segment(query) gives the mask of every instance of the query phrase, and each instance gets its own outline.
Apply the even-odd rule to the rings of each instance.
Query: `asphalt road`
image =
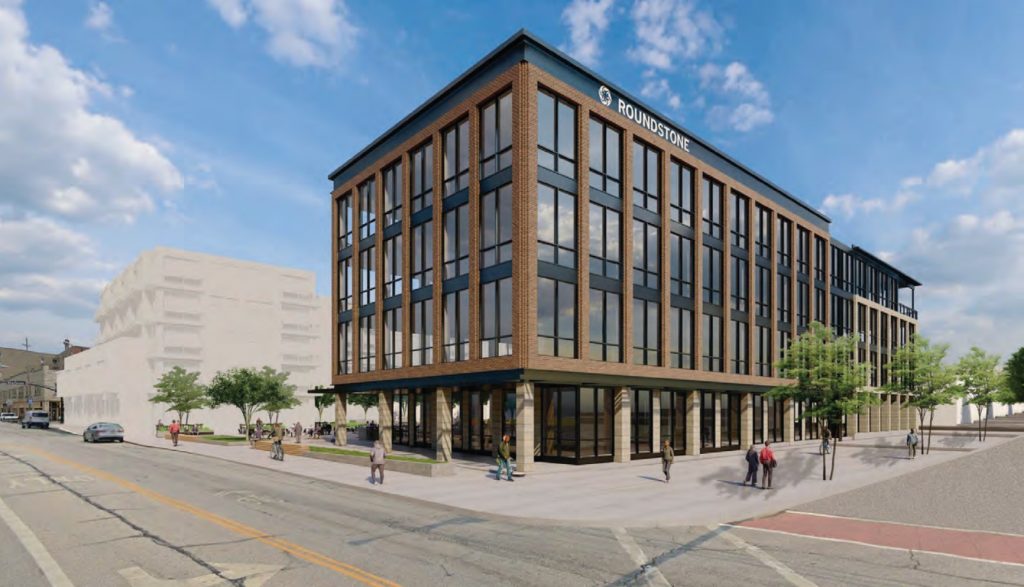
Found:
[[[9,512],[15,517],[0,515],[1,585],[152,586],[195,585],[301,586],[340,585],[737,585],[1024,585],[1024,567],[1019,567],[720,526],[636,529],[584,528],[481,515],[375,492],[372,488],[352,488],[199,456],[130,445],[87,445],[75,436],[0,425],[0,513]]]

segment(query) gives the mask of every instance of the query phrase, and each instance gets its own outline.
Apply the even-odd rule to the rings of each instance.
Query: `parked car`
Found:
[[[104,422],[91,424],[83,433],[83,439],[86,442],[112,441],[123,442],[123,435],[124,431],[120,424]]]
[[[17,422],[18,418],[16,414],[12,412],[4,412],[0,414],[0,422]]]
[[[26,412],[21,422],[22,428],[28,428],[37,427],[47,429],[49,429],[50,421],[48,412],[42,411],[31,411]]]

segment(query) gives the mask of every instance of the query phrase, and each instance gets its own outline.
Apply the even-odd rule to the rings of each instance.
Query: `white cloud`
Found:
[[[701,88],[714,94],[726,103],[713,106],[708,112],[708,123],[714,127],[727,127],[740,132],[747,132],[774,121],[770,95],[762,83],[756,79],[746,66],[742,62],[734,61],[723,67],[709,62],[698,69]]]
[[[609,24],[609,13],[615,0],[574,0],[562,11],[562,21],[570,28],[570,44],[567,50],[575,59],[588,66],[595,66],[601,54],[601,40]]]
[[[342,0],[207,0],[228,25],[237,29],[251,22],[265,31],[268,36],[266,49],[271,56],[284,63],[301,67],[335,68],[355,49],[355,41],[360,31],[349,19],[347,7]]]
[[[641,90],[641,95],[648,98],[657,99],[664,99],[671,108],[678,110],[682,108],[682,101],[680,96],[672,90],[667,79],[657,76],[652,69],[645,73],[646,79]]]
[[[4,96],[4,106],[0,111],[0,183],[4,187],[5,203],[9,209],[53,214],[70,219],[113,219],[130,222],[140,213],[153,209],[153,191],[171,194],[183,189],[183,180],[180,172],[154,144],[140,139],[118,119],[91,110],[93,96],[108,97],[113,94],[111,87],[90,74],[71,66],[59,51],[47,45],[33,45],[28,40],[28,26],[18,4],[0,4],[0,72],[0,95]]]
[[[113,12],[109,5],[104,2],[95,2],[90,7],[89,12],[85,21],[85,27],[102,32],[108,31],[111,27],[113,23]]]
[[[651,68],[662,70],[670,70],[674,68],[678,60],[690,60],[719,51],[722,45],[723,29],[711,13],[697,8],[692,0],[636,0],[631,13],[635,28],[636,44],[627,52],[630,58]]]
[[[95,254],[91,240],[84,235],[67,228],[48,218],[30,216],[25,218],[14,220],[6,220],[0,216],[0,276],[32,272],[48,272],[77,267],[92,262]]]

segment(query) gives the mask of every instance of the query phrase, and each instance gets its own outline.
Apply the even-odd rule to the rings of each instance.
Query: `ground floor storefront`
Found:
[[[818,422],[804,416],[813,406],[772,397],[763,390],[705,390],[551,384],[542,382],[512,382],[505,384],[360,391],[378,394],[380,438],[386,447],[404,446],[436,449],[437,460],[450,460],[452,452],[492,454],[503,436],[508,435],[519,469],[528,471],[535,460],[579,464],[614,461],[619,462],[658,457],[666,440],[679,456],[744,449],[752,445],[821,439],[822,429]],[[913,416],[906,396],[882,394],[880,403],[831,425],[833,438],[853,437],[857,432],[874,432],[907,429],[913,425]],[[346,419],[346,401],[336,402],[336,418]]]

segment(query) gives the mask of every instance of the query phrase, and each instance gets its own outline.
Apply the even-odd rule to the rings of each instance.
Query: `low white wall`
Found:
[[[965,424],[978,423],[977,407],[968,403],[962,399],[958,399],[954,404],[939,407],[936,411],[934,425],[939,426],[955,426]],[[993,403],[989,415],[993,418],[1024,413],[1024,403],[1009,404]]]

